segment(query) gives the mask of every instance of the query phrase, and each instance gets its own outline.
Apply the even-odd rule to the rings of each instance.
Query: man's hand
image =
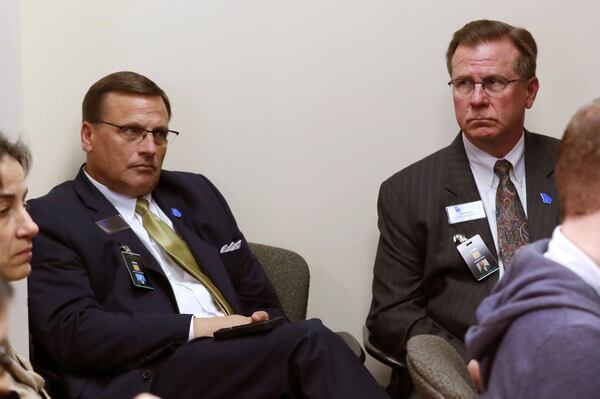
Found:
[[[268,313],[264,311],[256,311],[251,315],[252,323],[257,322],[266,321],[270,319],[270,317]]]
[[[477,360],[473,359],[468,363],[467,367],[472,380],[476,389],[478,393],[482,393],[482,389],[480,377],[480,373],[479,364]]]
[[[220,329],[269,320],[268,312],[262,311],[255,312],[249,317],[238,315],[225,316],[221,317],[194,318],[194,334],[195,338],[204,337],[213,337],[214,332]]]
[[[3,367],[0,370],[0,395],[4,395],[9,393],[12,389],[12,380],[8,372],[5,371]]]

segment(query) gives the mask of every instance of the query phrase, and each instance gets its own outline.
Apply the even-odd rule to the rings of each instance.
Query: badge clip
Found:
[[[460,234],[455,234],[452,239],[454,243],[459,243],[459,244],[464,242],[468,240],[467,239],[464,235]]]

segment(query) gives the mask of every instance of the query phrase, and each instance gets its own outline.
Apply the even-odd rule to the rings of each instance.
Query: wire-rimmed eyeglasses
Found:
[[[473,92],[476,85],[480,84],[485,93],[491,96],[496,96],[501,94],[506,89],[509,84],[524,81],[527,79],[510,79],[510,80],[498,77],[488,77],[490,78],[485,78],[480,81],[475,81],[469,78],[463,78],[453,79],[448,82],[448,85],[452,87],[454,93],[460,97],[469,97]]]
[[[174,142],[179,133],[178,131],[158,128],[160,129],[149,130],[138,126],[124,125],[119,125],[101,120],[95,123],[102,123],[117,128],[122,136],[129,142],[143,141],[148,133],[151,133],[156,145],[165,145]]]

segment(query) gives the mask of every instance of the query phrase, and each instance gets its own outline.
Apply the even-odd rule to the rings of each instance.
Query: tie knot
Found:
[[[510,173],[509,172],[512,167],[512,164],[507,160],[503,159],[497,161],[494,166],[494,173],[500,177],[506,176]]]
[[[143,198],[138,198],[136,204],[135,212],[139,214],[139,215],[143,217],[149,210],[149,204],[147,200]]]

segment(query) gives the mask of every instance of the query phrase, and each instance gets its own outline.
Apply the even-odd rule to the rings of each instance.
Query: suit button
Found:
[[[152,370],[148,369],[146,369],[145,371],[144,369],[142,376],[144,380],[147,380],[151,378],[153,373],[152,374]]]

